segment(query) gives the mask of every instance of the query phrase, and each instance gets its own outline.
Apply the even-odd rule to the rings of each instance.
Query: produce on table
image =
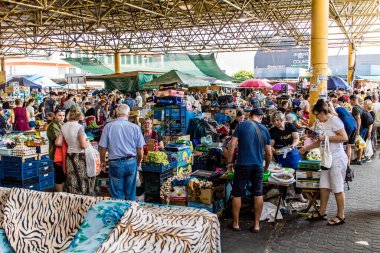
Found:
[[[155,163],[166,165],[169,164],[167,154],[165,152],[159,151],[149,151],[147,155],[146,162]]]

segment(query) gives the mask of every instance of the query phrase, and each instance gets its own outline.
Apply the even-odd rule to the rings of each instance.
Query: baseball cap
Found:
[[[50,94],[50,96],[58,96],[56,92],[51,91]]]
[[[260,116],[264,115],[263,111],[261,109],[255,108],[256,109],[252,109],[252,112],[251,110],[250,115],[258,115]]]

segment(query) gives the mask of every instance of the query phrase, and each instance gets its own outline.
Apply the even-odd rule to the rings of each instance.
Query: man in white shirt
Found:
[[[136,96],[135,100],[137,108],[138,107],[142,107],[143,105],[143,99],[139,92],[136,92]]]
[[[380,107],[379,98],[377,94],[373,95],[372,98],[373,105],[372,109],[375,115],[374,121],[375,133],[375,143],[377,146],[377,141],[378,137],[380,134]]]

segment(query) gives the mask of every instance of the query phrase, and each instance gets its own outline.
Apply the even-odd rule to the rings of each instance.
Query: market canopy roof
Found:
[[[210,82],[206,80],[196,76],[189,74],[184,73],[180,71],[174,70],[173,70],[169,72],[148,82],[143,85],[143,89],[151,90],[154,89],[158,89],[160,85],[173,83],[184,84],[189,85],[189,87],[199,87],[210,86]]]
[[[264,1],[250,0],[243,1],[211,0],[178,1],[174,0],[160,1],[137,0],[123,1],[119,0],[97,1],[57,0],[53,1],[17,0],[2,0],[0,7],[0,19],[2,52],[6,55],[31,55],[42,51],[48,56],[58,48],[64,52],[84,52],[88,54],[121,52],[135,54],[139,53],[196,52],[209,52],[255,50],[260,48],[279,49],[310,45],[311,10],[312,0],[268,0]],[[350,41],[362,46],[378,45],[379,31],[378,8],[380,3],[376,0],[329,0],[329,47],[347,47]],[[286,45],[279,45],[279,40],[286,41]],[[246,15],[246,20],[240,19],[241,15]]]

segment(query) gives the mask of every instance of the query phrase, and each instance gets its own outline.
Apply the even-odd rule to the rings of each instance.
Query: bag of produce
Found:
[[[98,151],[91,145],[88,145],[87,149],[86,147],[85,149],[86,165],[87,169],[87,173],[88,177],[94,177],[99,174],[101,170],[100,155]]]

